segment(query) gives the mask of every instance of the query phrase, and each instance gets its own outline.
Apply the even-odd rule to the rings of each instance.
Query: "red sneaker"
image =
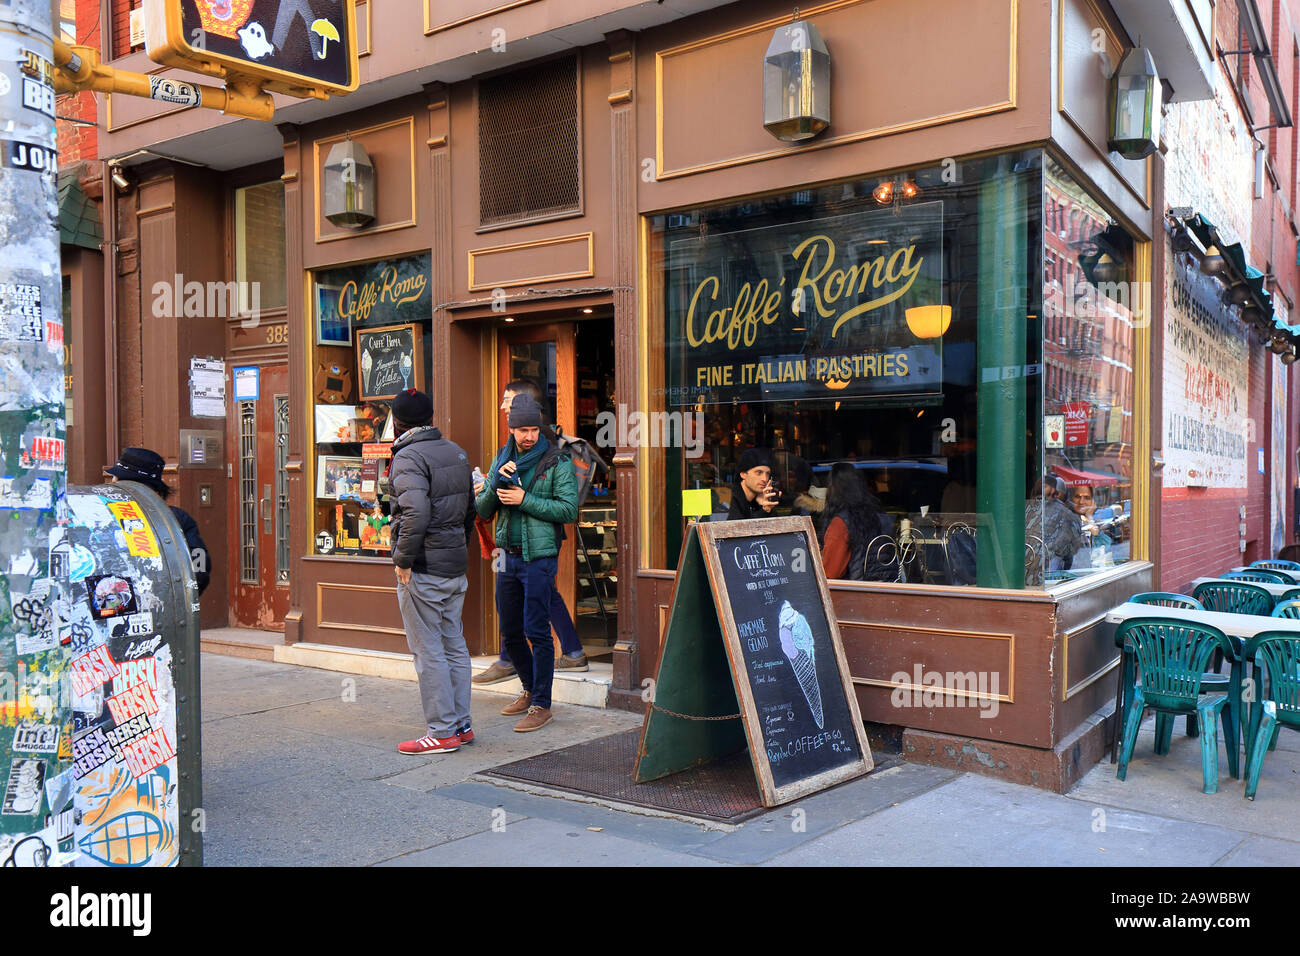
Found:
[[[466,729],[457,733],[457,738],[462,746],[473,743],[475,736],[473,730],[467,727]]]
[[[458,750],[462,740],[457,735],[442,739],[426,736],[415,740],[407,741],[400,744],[397,749],[400,753],[414,755],[441,753],[449,753]]]

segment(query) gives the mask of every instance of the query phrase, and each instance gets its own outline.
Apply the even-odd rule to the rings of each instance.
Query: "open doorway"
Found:
[[[564,435],[585,439],[607,466],[616,450],[613,444],[602,445],[602,413],[615,414],[614,327],[612,308],[594,308],[588,313],[566,313],[564,321],[555,321],[553,315],[540,322],[513,324],[499,334],[498,373],[501,389],[518,380],[533,381],[541,392],[543,411]],[[612,469],[594,468],[585,497],[579,503],[578,522],[566,528],[556,585],[570,611],[584,652],[590,661],[610,661],[617,628],[618,593],[616,491]],[[505,413],[500,414],[498,435],[506,435]]]

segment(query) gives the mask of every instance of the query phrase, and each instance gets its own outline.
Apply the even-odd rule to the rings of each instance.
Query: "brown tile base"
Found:
[[[1113,730],[1113,703],[1096,712],[1051,750],[911,729],[902,730],[902,757],[908,761],[980,774],[1064,794],[1097,763],[1108,756],[1110,736]],[[868,724],[870,739],[890,736],[888,729]]]

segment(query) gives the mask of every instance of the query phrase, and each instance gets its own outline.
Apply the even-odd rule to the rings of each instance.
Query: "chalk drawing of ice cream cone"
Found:
[[[363,388],[368,394],[370,390],[370,378],[372,366],[372,359],[371,354],[367,351],[363,351],[361,359],[361,368],[363,380]]]
[[[824,720],[822,700],[816,674],[815,647],[810,628],[804,616],[793,609],[789,602],[784,601],[779,614],[779,632],[782,649],[791,664],[818,728],[823,730]]]

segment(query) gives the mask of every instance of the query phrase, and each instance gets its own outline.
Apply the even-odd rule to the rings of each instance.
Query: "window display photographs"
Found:
[[[352,342],[352,333],[350,319],[339,312],[339,304],[342,287],[324,284],[317,284],[315,290],[315,324],[317,345],[335,345],[350,346]]]
[[[317,479],[316,498],[343,500],[344,499],[361,501],[361,487],[363,459],[359,457],[322,455],[318,458],[316,475]]]

